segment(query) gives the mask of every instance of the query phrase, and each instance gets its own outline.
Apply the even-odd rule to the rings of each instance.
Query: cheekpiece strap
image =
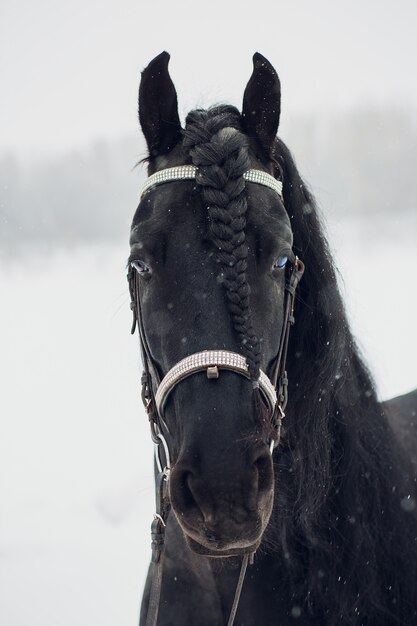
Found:
[[[140,195],[141,197],[150,189],[158,185],[170,182],[189,180],[196,180],[198,183],[198,168],[192,165],[179,166],[163,169],[151,175],[144,183],[141,189]],[[262,170],[254,169],[249,169],[242,175],[246,181],[266,186],[274,191],[283,199],[282,190],[282,182]]]

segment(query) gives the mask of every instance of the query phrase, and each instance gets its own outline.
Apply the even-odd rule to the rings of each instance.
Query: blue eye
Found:
[[[149,267],[146,263],[141,260],[136,260],[131,262],[131,264],[139,274],[144,274],[150,272],[150,268]]]
[[[283,269],[286,265],[289,259],[288,260],[288,256],[284,255],[280,257],[279,257],[277,261],[274,263],[273,268],[276,269]]]

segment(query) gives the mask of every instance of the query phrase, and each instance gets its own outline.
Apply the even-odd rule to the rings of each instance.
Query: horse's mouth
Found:
[[[259,525],[256,526],[251,533],[246,534],[245,538],[241,537],[225,538],[217,537],[201,530],[199,531],[193,528],[181,519],[180,525],[187,544],[192,551],[198,554],[214,558],[222,558],[250,554],[256,551],[261,542],[263,533]]]
[[[258,548],[261,542],[261,538],[253,544],[243,547],[226,547],[222,548],[213,547],[209,547],[198,542],[185,533],[184,532],[188,546],[189,546],[192,551],[198,554],[212,558],[224,558],[238,556],[242,556],[246,554],[253,554]]]

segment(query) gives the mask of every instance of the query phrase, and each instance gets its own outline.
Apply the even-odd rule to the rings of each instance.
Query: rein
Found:
[[[134,266],[130,265],[127,275],[131,299],[130,305],[133,316],[131,334],[138,328],[142,359],[144,369],[141,379],[141,396],[149,420],[152,440],[155,445],[155,455],[159,472],[156,479],[156,510],[151,528],[152,562],[154,566],[146,626],[156,626],[157,622],[162,580],[165,530],[170,509],[168,486],[171,466],[169,448],[163,432],[169,432],[164,420],[164,409],[168,397],[178,383],[197,372],[206,371],[208,379],[219,379],[221,370],[226,369],[250,379],[246,358],[237,353],[224,350],[207,350],[189,355],[174,365],[161,379],[151,354],[144,329],[140,298],[140,281]],[[266,404],[275,432],[270,444],[270,454],[279,445],[282,424],[288,399],[288,378],[286,370],[286,361],[290,330],[295,321],[294,310],[296,288],[304,272],[304,265],[297,257],[286,273],[284,312],[283,324],[278,353],[270,379],[261,369],[258,380],[252,384],[259,389]],[[185,180],[198,180],[199,172],[195,166],[187,165],[161,170],[150,176],[145,182],[141,191],[141,197],[151,189],[158,185],[170,182]],[[282,183],[263,171],[250,168],[242,175],[246,181],[263,185],[272,189],[282,198]],[[232,608],[228,620],[228,626],[233,626],[248,563],[253,563],[254,554],[244,554]]]

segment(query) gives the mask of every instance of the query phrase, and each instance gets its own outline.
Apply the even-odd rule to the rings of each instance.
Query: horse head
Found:
[[[301,277],[302,268],[292,249],[293,234],[282,194],[283,170],[275,140],[280,116],[280,84],[276,71],[264,57],[255,53],[253,73],[244,92],[242,113],[228,105],[190,112],[183,130],[178,116],[176,91],[168,71],[169,54],[163,52],[143,71],[139,91],[139,119],[149,149],[147,182],[132,223],[129,259],[144,356],[149,372],[145,383],[149,402],[158,404],[152,410],[157,430],[172,460],[168,492],[174,513],[192,550],[206,555],[220,556],[252,552],[258,547],[270,517],[274,499],[274,478],[271,451],[278,440],[285,393],[285,368],[281,371],[292,314],[288,285]],[[192,375],[182,375],[180,369],[188,366]],[[205,361],[209,350],[214,363]],[[278,384],[278,400],[273,398]]]

